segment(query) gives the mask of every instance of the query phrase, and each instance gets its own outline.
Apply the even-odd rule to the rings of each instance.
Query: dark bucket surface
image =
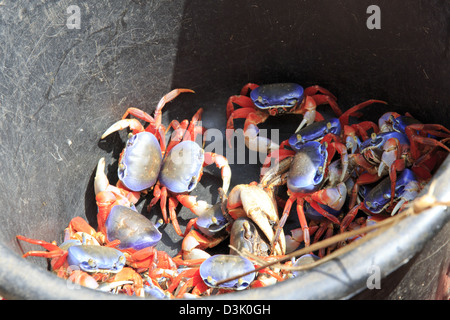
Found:
[[[56,298],[61,299],[119,298],[87,289],[73,290],[62,280],[46,271],[47,260],[36,258],[21,259],[21,252],[37,248],[27,244],[18,245],[15,236],[19,234],[48,241],[62,241],[62,230],[74,216],[83,216],[96,228],[96,209],[93,187],[94,171],[99,157],[106,157],[108,174],[112,183],[116,182],[117,158],[124,145],[125,133],[115,134],[102,141],[99,136],[131,106],[152,112],[160,98],[173,88],[182,87],[195,90],[196,94],[183,94],[165,107],[163,121],[189,119],[199,107],[204,107],[203,126],[225,130],[225,107],[228,96],[238,93],[245,83],[295,82],[305,86],[319,84],[334,93],[343,109],[372,98],[388,101],[390,105],[369,107],[365,115],[374,121],[386,111],[409,112],[424,123],[440,123],[449,127],[450,94],[449,75],[450,4],[445,1],[237,1],[162,1],[104,1],[97,3],[82,1],[35,2],[25,1],[4,1],[0,9],[0,157],[2,165],[0,231],[0,296],[8,298]],[[281,283],[269,288],[245,291],[225,296],[231,299],[386,298],[435,298],[440,275],[446,273],[449,263],[448,228],[449,212],[445,207],[437,207],[423,215],[407,219],[381,236],[365,243],[356,250],[309,272],[302,278]],[[212,167],[206,169],[203,179],[193,194],[206,201],[216,203],[220,184],[219,170]],[[232,165],[232,185],[258,180],[259,164],[247,165]],[[160,228],[164,236],[157,248],[173,254],[178,252],[181,240],[170,225]],[[283,119],[272,119],[260,127],[281,129],[280,139],[285,139],[299,123],[299,118],[287,117]],[[450,161],[446,160],[438,175],[436,194],[442,199],[449,196]],[[381,9],[381,29],[368,29],[366,22],[371,15],[365,12],[372,3]],[[364,290],[373,265],[381,267],[381,290]],[[66,24],[70,4],[80,8],[80,29],[69,29]],[[181,225],[185,226],[192,214],[184,208],[179,212]],[[150,213],[142,212],[154,222],[162,215],[155,207]]]

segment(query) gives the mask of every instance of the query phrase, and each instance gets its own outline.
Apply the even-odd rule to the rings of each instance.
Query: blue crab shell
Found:
[[[391,182],[389,177],[386,177],[366,194],[364,201],[364,204],[372,213],[377,214],[382,213],[390,202],[391,192]],[[405,197],[409,197],[413,198],[417,194],[409,195],[410,190],[408,190],[407,185],[411,182],[417,181],[415,174],[409,169],[405,169],[397,178],[395,186],[395,198]]]
[[[362,153],[364,150],[369,149],[376,155],[378,159],[381,159],[384,151],[383,148],[384,144],[391,138],[396,138],[401,145],[410,145],[408,137],[403,133],[394,131],[390,132],[385,132],[377,134],[374,140],[372,137],[367,139],[360,144],[360,149]]]
[[[204,151],[198,144],[192,141],[183,141],[172,148],[163,162],[160,173],[159,179],[160,183],[170,191],[176,193],[191,192],[197,184],[200,178],[204,161]]]
[[[161,240],[162,234],[153,223],[144,216],[132,209],[128,207],[120,205],[116,205],[111,210],[105,224],[107,232],[107,237],[109,241],[120,240],[120,244],[116,247],[119,249],[124,249],[131,248],[137,250],[154,246]]]
[[[68,248],[68,252],[67,261],[70,266],[77,266],[83,271],[90,273],[102,272],[115,273],[121,271],[125,264],[126,260],[124,254],[117,249],[103,246],[91,245],[75,245]]]
[[[249,260],[240,256],[220,254],[219,255],[215,255],[205,260],[200,267],[200,276],[207,285],[214,288],[222,288],[238,290],[242,290],[248,287],[255,278],[255,273],[253,272],[238,279],[229,281],[219,285],[215,284],[218,282],[250,271],[255,270],[253,263]]]
[[[207,210],[202,214],[198,216],[196,224],[199,230],[204,234],[212,237],[216,235],[223,230],[229,225],[229,221],[224,217],[222,210],[222,203],[219,202]]]
[[[261,109],[276,108],[291,108],[293,107],[303,100],[304,95],[304,91],[303,87],[297,84],[293,83],[278,83],[276,84],[272,84],[262,85],[258,87],[251,91],[250,97],[256,106]]]
[[[341,132],[341,125],[338,118],[332,118],[331,119],[322,121],[315,122],[310,125],[303,128],[289,138],[289,143],[292,148],[296,151],[298,151],[300,147],[309,141],[320,141],[326,134],[331,133],[339,136]]]
[[[408,125],[417,124],[421,124],[421,122],[411,117],[405,116],[401,116],[396,118],[391,115],[389,119],[392,121],[393,130],[397,131],[398,132],[405,133],[405,129]]]
[[[317,191],[323,183],[326,169],[326,162],[328,154],[325,146],[315,141],[311,141],[304,144],[295,155],[288,172],[287,185],[290,191],[306,193]]]
[[[119,162],[118,173],[119,178],[127,188],[133,191],[141,191],[150,188],[156,183],[162,162],[162,155],[160,146],[155,136],[149,132],[142,132],[130,137],[127,142],[121,158]]]

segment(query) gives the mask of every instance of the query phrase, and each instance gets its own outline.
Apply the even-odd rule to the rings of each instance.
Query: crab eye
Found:
[[[88,265],[93,268],[95,268],[96,264],[94,260],[95,259],[90,258],[88,261]]]

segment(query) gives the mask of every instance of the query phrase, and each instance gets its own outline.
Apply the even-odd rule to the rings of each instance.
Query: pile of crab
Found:
[[[189,89],[175,89],[162,98],[152,116],[139,109],[131,108],[102,135],[101,139],[119,130],[129,129],[128,141],[119,158],[117,185],[111,185],[106,177],[104,157],[97,164],[94,186],[98,209],[96,230],[80,217],[73,218],[64,232],[64,242],[60,245],[18,235],[19,240],[42,246],[47,251],[29,251],[23,255],[51,258],[51,269],[60,277],[87,287],[108,292],[158,298],[178,298],[204,296],[270,285],[299,275],[292,268],[264,267],[264,262],[275,261],[297,250],[344,232],[379,222],[403,210],[417,196],[450,151],[446,144],[450,138],[450,130],[438,124],[423,124],[408,114],[386,113],[377,122],[359,121],[364,107],[384,101],[369,100],[342,112],[334,95],[319,86],[304,88],[297,84],[245,85],[240,95],[230,97],[227,104],[227,139],[231,139],[235,119],[246,118],[243,131],[248,149],[269,153],[262,167],[260,180],[234,186],[229,193],[232,172],[224,155],[204,151],[195,140],[205,132],[200,122],[203,110],[199,109],[190,120],[171,121],[167,128],[162,124],[162,110],[165,104]],[[302,114],[304,119],[290,138],[279,145],[259,135],[258,125],[269,117],[285,113]],[[214,163],[221,171],[222,185],[219,189],[220,200],[214,206],[191,195],[202,175],[203,167]],[[155,248],[163,236],[157,228],[163,223],[171,223],[177,234],[183,238],[180,252],[174,257]],[[284,265],[293,267],[318,260],[365,235],[361,234],[314,252],[288,260]],[[150,209],[159,201],[162,217],[156,225],[138,211],[135,206],[142,197],[151,196]],[[177,208],[180,203],[195,214],[182,233],[177,218]],[[299,227],[285,236],[284,227],[291,211],[297,211]],[[229,241],[229,253],[211,255],[208,251],[224,241]],[[315,108],[322,104],[330,105],[335,116],[326,119]],[[166,137],[171,129],[170,139],[166,144]]]

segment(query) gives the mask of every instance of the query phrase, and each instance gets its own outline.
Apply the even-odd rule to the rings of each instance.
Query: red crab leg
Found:
[[[320,86],[316,85],[315,85],[313,86],[312,86],[305,88],[304,93],[305,94],[309,96],[316,95],[314,94],[320,93],[324,95],[328,96],[332,99],[336,101],[337,99],[330,91]]]
[[[170,141],[166,148],[165,149],[165,153],[167,153],[176,145],[182,140],[185,133],[190,122],[186,119],[181,122],[181,124],[176,120],[172,120],[167,129],[166,130],[166,134],[170,128],[171,128],[175,129],[171,136]]]
[[[223,191],[227,195],[230,184],[231,178],[231,170],[229,166],[228,159],[223,156],[222,155],[210,152],[206,152],[205,154],[204,152],[204,162],[203,166],[206,166],[211,164],[214,163],[216,164],[217,168],[221,169],[221,177],[223,182],[222,187]]]
[[[360,185],[369,184],[377,181],[381,178],[376,174],[364,173],[359,176],[354,185],[352,189],[352,193],[349,205],[349,207],[353,207],[355,206],[358,193]]]
[[[168,218],[166,209],[168,193],[167,190],[167,188],[163,186],[161,189],[160,206],[162,212],[163,218],[166,223],[168,223]]]
[[[177,288],[183,278],[192,278],[195,274],[199,272],[199,268],[190,268],[192,269],[185,270],[180,273],[172,282],[170,286],[168,287],[167,291],[171,293]]]
[[[342,111],[341,110],[336,102],[336,100],[327,95],[319,94],[318,94],[310,96],[313,98],[317,105],[329,104],[336,115],[336,116],[340,116],[342,115]]]
[[[255,89],[260,86],[257,84],[252,83],[248,83],[242,87],[241,92],[240,94],[242,95],[246,95],[251,91]]]
[[[351,127],[355,128],[362,140],[366,140],[370,137],[369,136],[367,132],[368,130],[373,129],[373,132],[378,133],[379,133],[379,129],[377,125],[374,122],[370,121],[364,121],[359,123],[351,125]]]
[[[227,110],[226,108],[227,120],[228,120],[234,111],[234,103],[241,107],[242,108],[247,108],[255,110],[257,108],[256,107],[253,102],[248,96],[242,95],[234,95],[229,98],[227,102]]]
[[[155,127],[158,127],[161,123],[162,113],[161,111],[165,104],[176,98],[179,94],[184,93],[195,93],[193,90],[189,89],[174,89],[161,98],[156,108],[154,115],[155,123]]]
[[[303,206],[304,206],[304,199],[302,198],[297,198],[297,213],[299,220],[303,233],[303,237],[305,245],[305,246],[309,246],[310,244],[310,234],[308,225],[306,219]]]
[[[34,256],[47,257],[46,255],[49,254],[54,254],[55,252],[59,252],[59,253],[64,250],[61,249],[56,245],[52,243],[47,242],[43,240],[39,240],[35,239],[27,238],[23,236],[17,234],[16,238],[23,241],[33,244],[39,245],[49,251],[50,252],[40,251],[30,251],[24,254],[24,257],[30,256]],[[36,255],[37,252],[40,255]],[[51,258],[54,256],[48,256]]]
[[[441,125],[435,124],[414,124],[406,127],[405,132],[408,137],[410,141],[411,149],[411,154],[414,160],[416,160],[422,155],[417,144],[419,143],[431,146],[438,146],[444,148],[448,152],[450,152],[449,148],[441,142],[433,138],[423,137],[416,134],[416,131],[424,132],[428,132],[432,130],[435,133],[439,133],[439,136],[449,137],[450,130]],[[447,133],[440,133],[434,130],[441,130]]]
[[[170,197],[169,197],[168,201],[169,209],[169,213],[172,224],[176,232],[179,236],[184,236],[183,232],[181,230],[177,219],[177,215],[175,210],[178,204],[178,200],[176,198]]]
[[[97,220],[98,227],[98,231],[104,234],[106,234],[106,230],[105,225],[107,218],[113,206],[117,203],[117,199],[115,194],[109,191],[101,191],[103,192],[99,192],[96,196],[96,202],[98,207]]]
[[[241,108],[243,109],[238,109],[232,112],[230,116],[230,117],[227,118],[227,123],[226,138],[228,142],[228,144],[230,148],[232,147],[231,142],[231,138],[233,134],[234,127],[233,123],[234,119],[246,118],[251,114],[256,112],[257,111],[253,108]]]
[[[355,112],[360,110],[374,103],[380,103],[388,105],[386,104],[388,103],[380,100],[375,100],[371,99],[373,100],[368,100],[359,104],[354,106],[343,113],[339,118],[340,121],[342,126],[350,124],[349,123],[349,117],[351,116],[355,116]]]
[[[167,190],[164,186],[160,186],[159,181],[154,187],[153,194],[153,198],[147,208],[147,210],[151,210],[152,207],[159,201],[160,201],[160,206],[163,217],[164,222],[167,223],[169,222],[167,214],[166,206],[167,204]]]
[[[326,210],[319,206],[317,202],[308,197],[304,199],[311,205],[311,207],[314,209],[320,214],[332,222],[338,224],[340,224],[340,221],[334,216],[326,211]]]
[[[48,252],[42,251],[29,251],[22,256],[25,258],[31,256],[41,257],[48,258],[58,258],[56,261],[52,262],[52,266],[53,270],[56,270],[62,266],[66,260],[68,252],[63,250],[54,244],[41,240],[31,239],[20,235],[16,235],[17,239],[28,242],[28,243],[35,244],[39,245],[48,250]]]
[[[201,107],[194,115],[191,120],[189,126],[183,139],[183,141],[189,140],[190,141],[195,141],[196,135],[196,131],[195,129],[198,123],[201,119],[202,113],[203,113],[203,109]]]
[[[282,215],[276,226],[275,234],[273,239],[272,246],[272,251],[274,251],[275,246],[279,239],[282,230],[290,213],[292,205],[298,199],[294,196],[296,195],[291,195],[286,202]]]

